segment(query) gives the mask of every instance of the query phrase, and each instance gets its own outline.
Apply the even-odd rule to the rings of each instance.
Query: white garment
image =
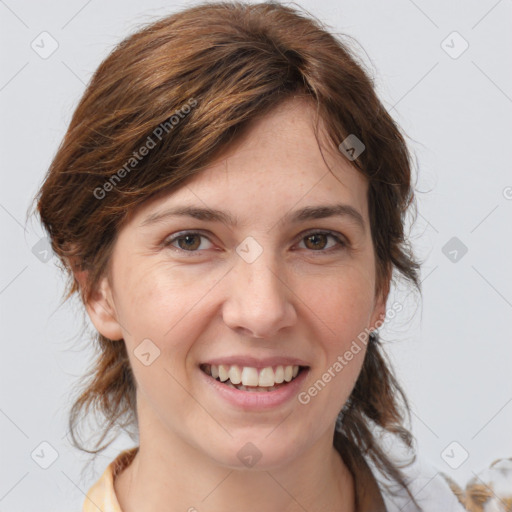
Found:
[[[461,488],[454,482],[449,482],[450,477],[444,473],[442,468],[431,463],[416,450],[416,461],[401,470],[406,476],[409,488],[419,505],[423,508],[423,512],[466,512],[470,510],[483,510],[483,512],[512,512],[512,458],[505,458],[494,461],[490,467],[481,471]],[[386,490],[382,484],[389,483],[375,467],[368,456],[364,456],[379,486],[388,512],[419,512],[405,490],[393,482],[398,492],[394,495]],[[386,433],[381,439],[380,445],[385,451],[387,455],[401,465],[411,458],[410,454],[396,438],[392,438]],[[484,502],[483,506],[476,503],[473,496],[478,496]],[[488,497],[481,497],[484,492]],[[454,489],[459,493],[459,498]]]

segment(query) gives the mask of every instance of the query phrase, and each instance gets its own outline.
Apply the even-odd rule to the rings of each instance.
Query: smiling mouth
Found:
[[[285,386],[297,378],[302,372],[306,371],[310,367],[304,366],[283,366],[269,367],[259,370],[255,368],[224,365],[219,365],[201,364],[199,369],[222,384],[241,391],[254,392],[271,392]]]

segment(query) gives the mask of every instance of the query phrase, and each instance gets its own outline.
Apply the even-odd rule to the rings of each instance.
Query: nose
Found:
[[[273,258],[265,255],[270,251],[264,251],[254,262],[249,263],[240,258],[228,275],[226,284],[228,297],[223,306],[222,314],[225,324],[242,335],[257,338],[272,338],[282,329],[294,325],[297,317],[293,302],[294,293],[284,279],[284,272],[276,264]]]

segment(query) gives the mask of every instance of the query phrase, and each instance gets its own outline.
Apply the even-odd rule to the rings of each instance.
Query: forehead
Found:
[[[243,224],[250,219],[244,217],[243,212],[247,210],[249,218],[256,212],[261,216],[283,216],[287,211],[309,205],[343,203],[359,211],[364,220],[369,221],[366,200],[367,180],[342,154],[336,151],[328,141],[321,119],[316,140],[314,122],[315,108],[311,102],[299,98],[285,101],[265,116],[252,123],[241,138],[227,148],[201,171],[170,191],[163,191],[138,211],[137,217],[152,215],[164,206],[189,205],[233,211]]]

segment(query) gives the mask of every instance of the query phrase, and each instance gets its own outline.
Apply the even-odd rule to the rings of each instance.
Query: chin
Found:
[[[301,451],[301,446],[289,437],[286,439],[276,434],[272,434],[267,439],[268,431],[262,435],[257,437],[253,435],[241,436],[237,436],[233,439],[222,449],[217,445],[216,451],[208,450],[209,456],[220,464],[232,470],[240,470],[259,471],[274,470],[288,465],[296,459]],[[274,435],[273,439],[269,438]]]

